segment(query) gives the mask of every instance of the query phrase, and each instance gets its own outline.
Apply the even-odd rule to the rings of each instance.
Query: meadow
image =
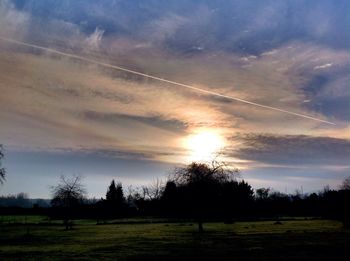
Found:
[[[0,260],[166,260],[288,260],[349,260],[350,231],[343,228],[340,222],[328,220],[310,219],[293,219],[277,221],[236,222],[232,224],[216,223],[204,223],[205,232],[201,234],[197,232],[197,227],[195,223],[186,222],[180,223],[154,219],[126,219],[104,224],[97,225],[94,220],[77,220],[72,230],[65,230],[59,221],[51,221],[41,216],[6,216],[0,218]]]

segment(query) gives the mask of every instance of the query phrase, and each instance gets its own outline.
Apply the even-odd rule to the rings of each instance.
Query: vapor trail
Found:
[[[37,45],[6,38],[0,37],[0,40],[16,44],[33,48],[45,51],[74,59],[96,64],[105,67],[141,76],[155,80],[178,86],[182,87],[207,94],[232,100],[252,105],[263,108],[280,112],[304,118],[328,124],[335,125],[335,123],[328,121],[320,119],[307,115],[285,110],[280,108],[274,107],[253,102],[247,100],[234,97],[222,94],[208,90],[196,87],[190,85],[169,80],[155,76],[143,73],[118,66],[102,62],[92,59],[81,56],[76,55],[63,52],[53,49]]]

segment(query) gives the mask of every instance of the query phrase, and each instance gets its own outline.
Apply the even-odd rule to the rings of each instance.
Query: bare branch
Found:
[[[86,190],[82,183],[81,184],[82,177],[80,176],[74,176],[70,178],[68,178],[62,175],[59,182],[56,186],[52,186],[51,188],[51,192],[53,197],[52,201],[54,205],[57,205],[65,207],[71,207],[71,206],[80,202],[85,198],[86,194]]]
[[[5,168],[1,168],[2,162],[1,164],[1,160],[4,158],[3,147],[0,143],[0,184],[4,184],[3,183],[5,180],[6,175],[6,171]]]
[[[350,176],[348,177],[343,180],[343,181],[341,186],[339,187],[343,190],[350,190]]]

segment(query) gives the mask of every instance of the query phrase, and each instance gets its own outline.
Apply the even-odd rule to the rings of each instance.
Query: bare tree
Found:
[[[239,173],[238,169],[231,166],[224,162],[214,161],[210,163],[198,163],[194,162],[184,167],[175,169],[174,181],[178,184],[187,184],[201,182],[205,182],[213,181],[221,183],[229,181],[235,179]]]
[[[343,190],[350,190],[350,176],[348,177],[343,180],[343,181],[341,186],[339,187]]]
[[[142,186],[142,190],[145,198],[147,198],[151,200],[155,200],[160,198],[163,190],[164,185],[162,181],[163,180],[157,179],[147,186]]]
[[[0,145],[0,184],[4,184],[3,183],[5,180],[6,173],[5,168],[1,168],[2,165],[1,160],[4,158],[3,147],[4,146]]]
[[[71,228],[72,224],[71,220],[72,218],[72,213],[73,209],[83,202],[86,195],[86,191],[81,181],[83,177],[79,176],[74,176],[70,178],[66,177],[62,175],[59,182],[56,186],[51,186],[51,190],[53,198],[51,204],[55,207],[62,208],[63,212],[63,221],[66,229]]]

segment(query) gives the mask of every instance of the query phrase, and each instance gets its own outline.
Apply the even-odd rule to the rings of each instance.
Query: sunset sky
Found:
[[[28,193],[30,197],[50,198],[50,186],[56,184],[60,175],[82,175],[90,197],[103,197],[112,178],[122,182],[124,186],[148,184],[157,178],[166,178],[176,166],[194,161],[208,160],[215,155],[241,170],[241,176],[255,188],[268,187],[291,194],[297,189],[309,192],[321,190],[326,184],[335,189],[350,172],[350,2],[325,0],[256,1],[154,0],[83,0],[0,0],[0,142],[4,147],[5,157],[3,164],[7,171],[6,182],[0,188],[0,194]],[[189,86],[194,89],[119,70],[115,66]],[[238,101],[229,97],[283,110],[283,112]],[[285,113],[296,113],[310,118]]]

